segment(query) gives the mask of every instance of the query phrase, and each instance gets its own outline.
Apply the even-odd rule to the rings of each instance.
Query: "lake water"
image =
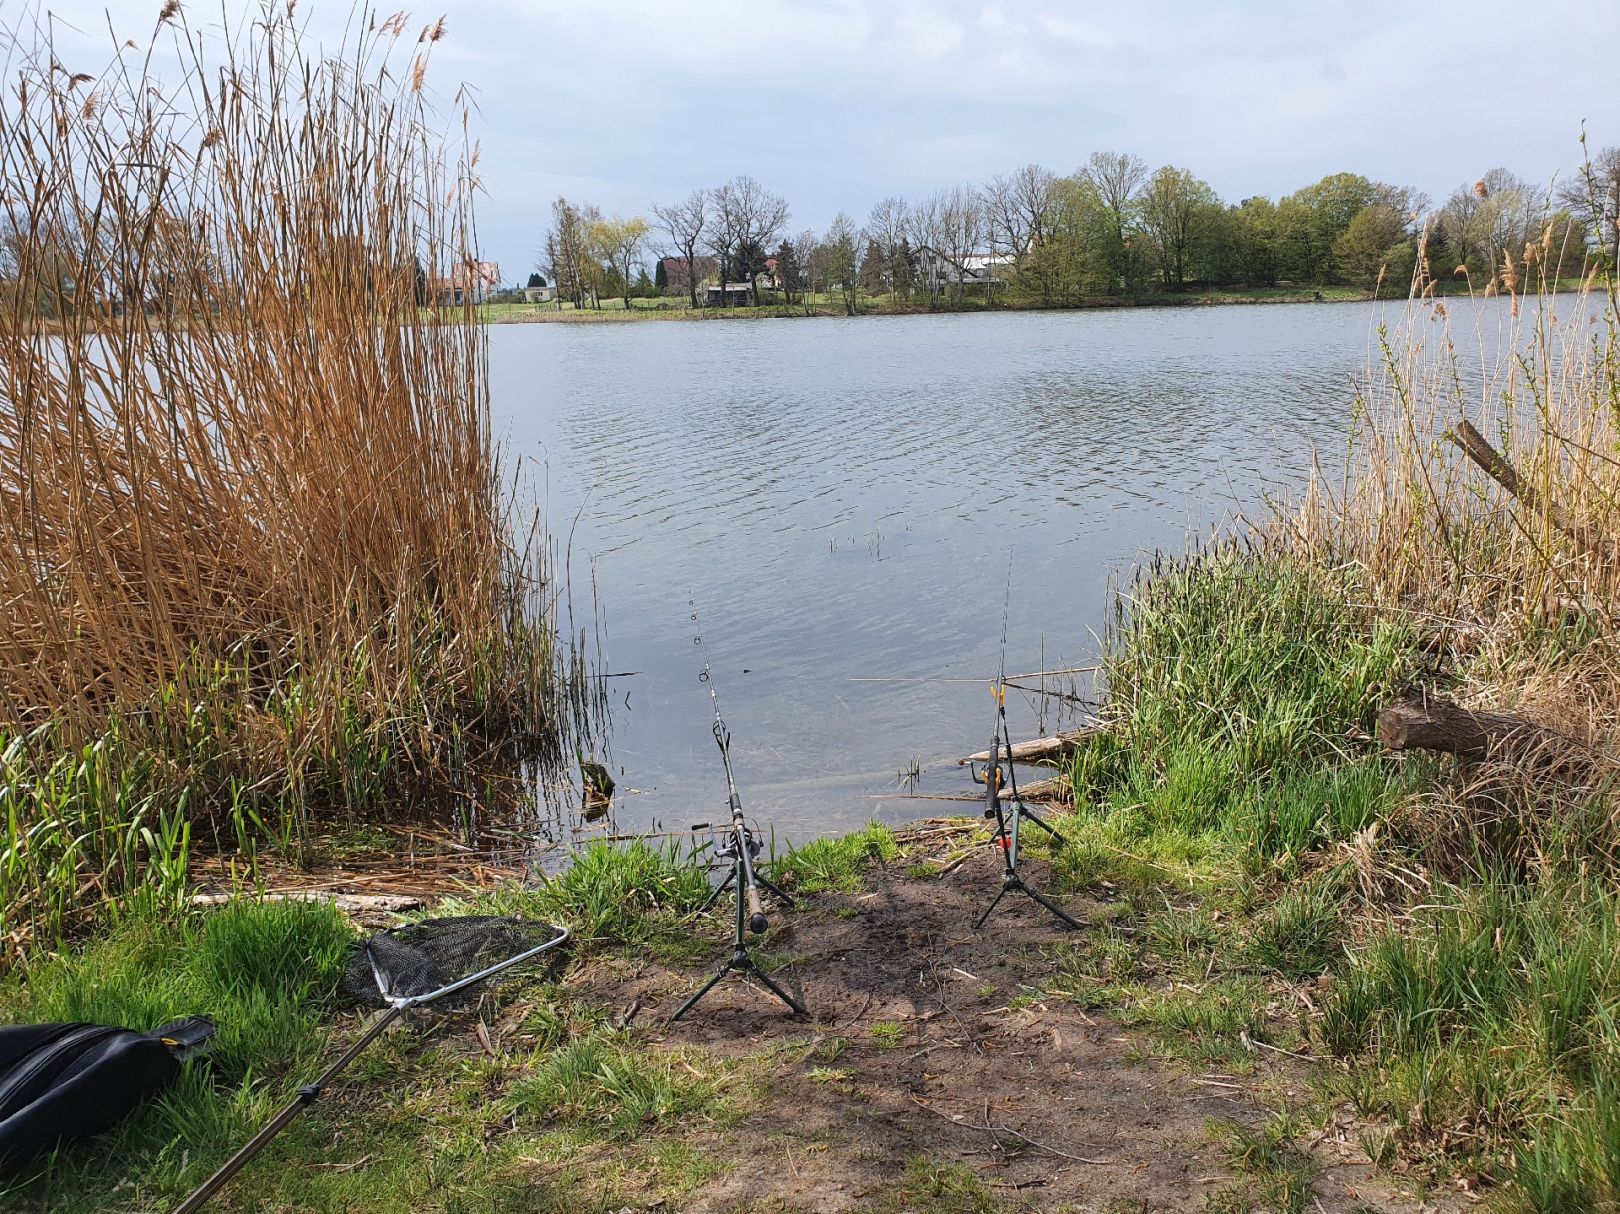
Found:
[[[593,576],[607,671],[636,673],[612,680],[611,766],[621,787],[607,830],[675,829],[724,814],[725,787],[700,668],[711,662],[745,807],[781,839],[849,829],[871,818],[896,822],[964,807],[904,795],[972,792],[955,758],[986,746],[994,712],[987,686],[1000,667],[1004,609],[1008,674],[1091,665],[1113,585],[1157,550],[1185,551],[1190,537],[1263,508],[1264,493],[1300,485],[1314,445],[1342,449],[1356,377],[1377,359],[1376,324],[1397,319],[1401,305],[1323,304],[843,319],[496,326],[490,336],[495,426],[545,502],[549,527],[570,553],[576,611],[587,618]],[[1009,696],[1015,738],[1067,723],[1051,698]],[[1464,304],[1489,328],[1506,315],[1495,303]]]

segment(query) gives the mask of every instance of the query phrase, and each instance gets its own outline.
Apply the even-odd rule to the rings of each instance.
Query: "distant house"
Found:
[[[753,283],[745,282],[727,282],[723,288],[718,284],[708,284],[704,291],[704,305],[709,307],[732,306],[746,306],[752,302]]]
[[[666,257],[661,260],[662,275],[665,285],[665,293],[674,296],[690,294],[686,259],[676,257]],[[693,269],[696,281],[700,288],[707,280],[718,277],[719,264],[716,258],[709,256],[698,256],[693,258]]]
[[[968,254],[958,263],[927,246],[922,246],[914,251],[917,279],[924,286],[933,289],[946,286],[987,287],[999,284],[1013,271],[1014,263],[1010,256],[998,254]]]
[[[448,275],[439,281],[437,292],[437,301],[439,307],[457,307],[483,304],[493,292],[500,289],[500,275],[498,263],[479,261],[463,263],[452,268]]]
[[[536,304],[554,302],[557,297],[557,288],[553,286],[540,286],[538,287],[525,287],[523,293],[526,302]]]

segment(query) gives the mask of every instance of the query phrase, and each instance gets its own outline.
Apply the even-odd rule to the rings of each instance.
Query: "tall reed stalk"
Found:
[[[171,1],[145,49],[126,42],[104,68],[62,62],[49,32],[12,37],[0,121],[0,729],[9,742],[0,761],[0,895],[11,945],[61,926],[74,907],[129,887],[153,863],[183,864],[182,821],[222,817],[296,841],[308,812],[369,810],[462,779],[476,755],[517,738],[556,762],[581,714],[570,647],[558,642],[542,537],[513,535],[510,499],[491,438],[485,334],[472,308],[439,309],[436,287],[478,256],[471,202],[479,184],[462,109],[448,139],[423,85],[430,51],[445,29],[356,11],[342,49],[316,53],[286,5],[267,3],[251,20],[212,38],[193,31]]]

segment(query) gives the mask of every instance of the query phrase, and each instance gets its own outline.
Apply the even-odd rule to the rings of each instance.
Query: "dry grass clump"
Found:
[[[478,753],[516,736],[555,758],[583,705],[568,696],[572,658],[557,644],[538,536],[516,543],[490,430],[485,335],[472,310],[435,308],[436,284],[477,255],[471,207],[476,153],[443,137],[421,84],[433,33],[356,11],[345,48],[324,58],[308,47],[289,6],[267,4],[250,22],[213,38],[194,33],[171,4],[145,50],[127,42],[100,71],[60,62],[49,32],[12,37],[0,113],[0,534],[0,818],[9,817],[0,888],[13,938],[93,894],[127,886],[158,856],[183,869],[186,823],[211,810],[295,842],[308,807],[377,808],[393,798],[461,782]]]

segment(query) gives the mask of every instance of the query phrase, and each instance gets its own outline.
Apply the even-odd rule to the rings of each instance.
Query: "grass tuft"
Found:
[[[865,869],[874,863],[888,863],[899,857],[900,849],[892,831],[884,824],[873,822],[861,830],[842,836],[814,840],[775,860],[772,866],[773,879],[801,893],[836,892],[852,892],[860,888]]]

